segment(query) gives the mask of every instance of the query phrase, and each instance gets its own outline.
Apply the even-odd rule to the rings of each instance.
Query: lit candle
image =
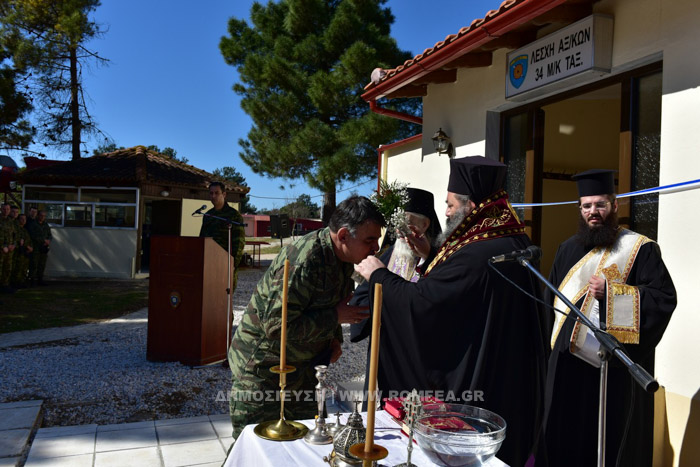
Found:
[[[367,422],[365,448],[365,453],[371,453],[373,445],[375,418],[376,394],[380,330],[381,322],[382,288],[381,284],[375,284],[372,327],[371,340],[370,365],[369,372]]]
[[[286,351],[287,329],[287,307],[288,291],[289,263],[287,258],[284,263],[283,283],[282,302],[281,330],[280,353],[280,369],[285,369],[286,365]]]

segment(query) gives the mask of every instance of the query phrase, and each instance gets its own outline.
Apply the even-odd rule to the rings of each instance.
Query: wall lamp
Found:
[[[163,197],[168,197],[170,193],[167,189],[165,189],[161,191],[160,194]]]
[[[438,154],[447,154],[449,158],[454,158],[454,148],[452,144],[450,139],[444,131],[440,128],[434,135],[432,138],[433,145],[435,150]]]

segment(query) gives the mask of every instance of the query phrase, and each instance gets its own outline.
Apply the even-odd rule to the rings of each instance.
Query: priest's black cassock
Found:
[[[570,339],[575,320],[567,318],[557,338],[548,365],[545,424],[547,453],[550,466],[595,466],[597,457],[599,378],[600,371],[569,352]],[[619,449],[622,445],[625,425],[629,424],[629,430],[622,451],[621,466],[651,466],[653,442],[653,395],[647,393],[633,380],[624,366],[614,357],[610,360],[608,382],[606,465],[615,466]],[[632,359],[654,375],[654,349],[662,337],[676,304],[676,295],[672,280],[661,258],[660,249],[656,243],[650,242],[642,245],[625,284],[638,287],[640,291],[640,344],[625,344],[625,348]],[[562,243],[557,252],[549,280],[557,288],[572,267],[590,251],[575,236]],[[546,294],[549,303],[553,303],[553,294]],[[605,322],[605,313],[600,313],[601,322]],[[631,404],[634,411],[629,419]]]
[[[529,247],[530,241],[525,234],[518,234],[477,241],[463,245],[416,283],[411,283],[385,269],[378,269],[370,277],[370,292],[376,283],[382,283],[383,301],[378,376],[378,387],[384,398],[392,391],[443,391],[446,403],[452,397],[461,399],[456,402],[482,407],[501,415],[507,422],[506,439],[497,456],[511,466],[523,465],[528,458],[541,417],[545,376],[546,328],[543,322],[543,312],[536,303],[509,284],[487,265],[490,257]],[[539,287],[526,269],[515,263],[497,264],[503,274],[531,293],[536,295]],[[470,400],[470,396],[477,398],[483,393],[483,400]]]

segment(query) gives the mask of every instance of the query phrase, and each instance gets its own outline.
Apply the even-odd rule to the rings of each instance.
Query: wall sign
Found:
[[[506,98],[512,98],[570,77],[592,72],[605,73],[610,72],[612,59],[613,17],[595,14],[512,52],[507,55]]]

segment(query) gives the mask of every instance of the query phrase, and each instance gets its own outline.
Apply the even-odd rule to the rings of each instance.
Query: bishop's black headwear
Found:
[[[450,173],[448,187],[448,191],[454,193],[464,195],[468,195],[473,202],[477,204],[489,196],[505,188],[506,174],[506,165],[494,160],[486,158],[482,156],[474,156],[450,160]]]
[[[579,195],[579,197],[611,194],[615,193],[614,175],[615,171],[608,169],[594,169],[585,171],[572,176],[572,179],[576,181]]]
[[[426,190],[408,187],[407,190],[409,196],[409,200],[404,207],[404,211],[420,214],[427,217],[430,221],[430,224],[427,233],[430,239],[435,239],[441,232],[441,227],[434,208],[434,198],[432,193]]]

